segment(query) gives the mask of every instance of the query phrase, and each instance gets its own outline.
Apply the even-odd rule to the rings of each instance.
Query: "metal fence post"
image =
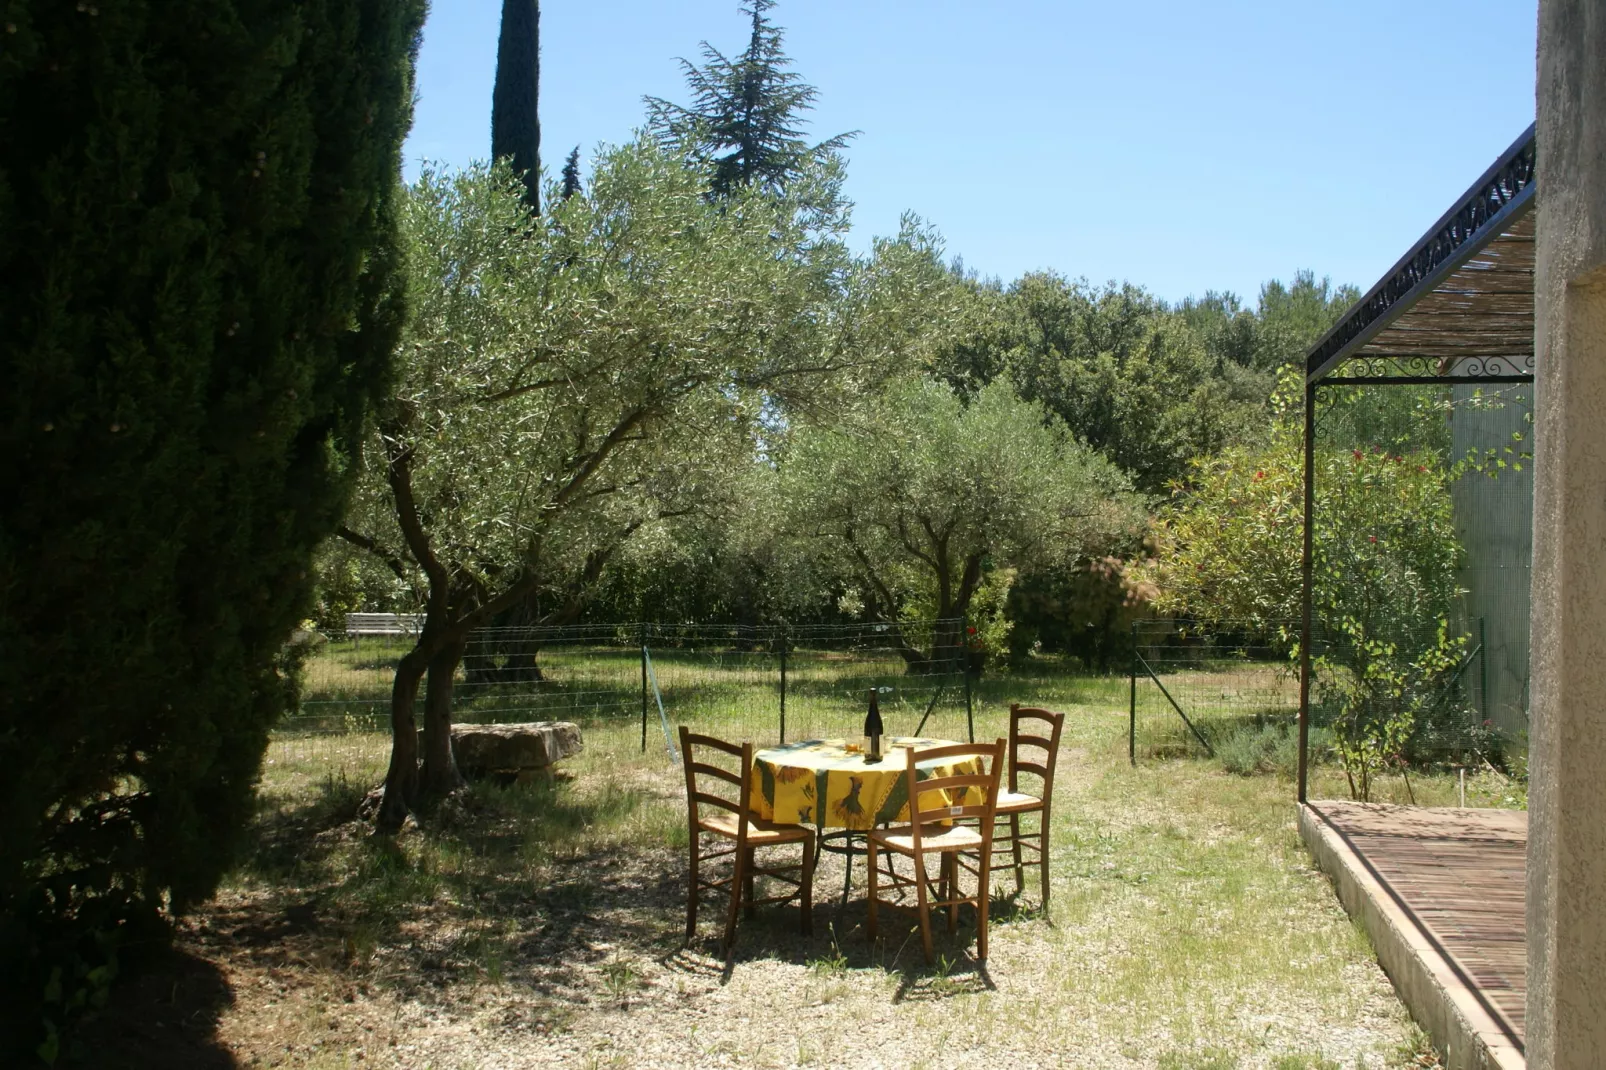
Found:
[[[968,739],[969,743],[975,743],[973,706],[972,653],[970,646],[970,634],[967,617],[961,618],[962,668],[964,684]]]
[[[647,743],[648,724],[647,641],[645,622],[638,622],[638,635],[640,651],[640,691],[641,713],[641,750],[645,754]]]
[[[1137,685],[1138,657],[1137,637],[1138,633],[1138,622],[1134,620],[1131,626],[1131,647],[1129,659],[1129,763],[1135,768],[1136,689]]]
[[[779,633],[779,711],[780,715],[779,734],[779,742],[784,744],[786,740],[787,659],[788,637],[788,628],[783,624]]]
[[[1480,704],[1481,719],[1485,724],[1490,723],[1488,699],[1487,645],[1485,627],[1485,617],[1479,616],[1478,621],[1479,632]]]

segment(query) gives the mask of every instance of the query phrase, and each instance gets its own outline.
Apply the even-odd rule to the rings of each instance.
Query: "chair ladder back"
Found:
[[[699,807],[705,805],[715,809],[739,815],[744,813],[733,800],[726,797],[711,794],[701,791],[692,793],[691,798]]]
[[[733,757],[738,757],[742,755],[744,745],[733,744],[715,737],[693,733],[685,726],[681,726],[681,735],[682,743],[719,751]]]
[[[1052,793],[1054,776],[1065,714],[1043,708],[1029,707],[1014,703],[1010,708],[1009,766],[1008,791],[1020,792],[1020,774],[1025,773],[1038,776],[1042,781],[1042,797],[1046,803]],[[1022,760],[1020,752],[1023,747],[1040,749],[1043,753],[1042,761]],[[1048,736],[1022,733],[1023,723],[1032,730],[1048,729]]]
[[[961,817],[980,817],[989,843],[991,836],[991,817],[995,811],[1005,743],[1001,737],[993,744],[964,744],[917,751],[914,747],[906,749],[906,786],[909,802],[910,832],[916,852],[920,852],[925,819],[945,820]],[[955,774],[921,780],[918,775],[918,762],[949,758],[980,757],[985,763],[983,773]],[[956,806],[946,804],[927,807],[921,800],[925,797],[963,787],[967,793],[971,787],[980,789],[982,803]]]
[[[738,788],[743,786],[743,777],[721,767],[708,764],[700,762],[687,762],[687,771],[697,776],[705,776],[717,779]]]
[[[1046,783],[1051,779],[1052,773],[1047,765],[1034,762],[1016,761],[1012,766],[1013,780],[1018,781],[1019,774],[1032,774],[1038,776]],[[1009,790],[1018,790],[1013,784]]]
[[[951,818],[980,816],[987,807],[985,801],[990,797],[996,799],[993,789],[994,776],[990,775],[967,774],[928,779],[918,782],[918,791],[922,800],[918,807],[911,807],[911,821],[945,820]],[[929,802],[933,798],[949,798],[963,791],[964,803],[957,805],[947,802]],[[984,802],[967,801],[979,796]]]
[[[738,849],[745,849],[750,818],[749,803],[753,762],[753,745],[749,742],[737,745],[710,737],[691,733],[683,724],[680,728],[681,752],[686,781],[690,835],[698,836],[699,807],[705,805],[734,814],[736,819]],[[694,751],[700,747],[740,758],[742,771],[739,775],[727,769],[698,760]],[[735,787],[738,791],[734,800],[704,789],[704,785],[699,784],[699,777],[715,779]]]

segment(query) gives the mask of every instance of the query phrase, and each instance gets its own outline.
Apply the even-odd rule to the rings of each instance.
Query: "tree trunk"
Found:
[[[462,659],[465,684],[481,685],[542,682],[545,678],[537,660],[538,647],[533,637],[533,628],[548,622],[542,621],[536,597],[532,596],[493,616],[475,643],[473,652]]]
[[[929,653],[909,645],[902,635],[899,628],[897,637],[894,641],[896,651],[905,662],[905,675],[924,675],[931,670],[932,663]]]
[[[466,648],[466,636],[458,636],[444,642],[429,661],[425,705],[423,769],[418,792],[419,802],[437,801],[464,785],[456,764],[451,743],[452,707],[454,676]]]
[[[428,664],[427,656],[421,643],[404,655],[398,664],[393,685],[391,705],[393,741],[390,763],[386,778],[383,797],[376,820],[376,830],[387,835],[399,832],[418,795],[418,749],[416,720],[414,711],[418,686]]]
[[[934,624],[932,662],[943,671],[957,671],[963,666],[965,655],[964,619],[951,615],[963,611],[950,607],[947,614]]]
[[[971,649],[971,632],[967,631],[970,605],[974,595],[979,588],[983,578],[981,555],[971,553],[965,559],[957,592],[952,602],[943,607],[944,622],[938,630],[934,653],[935,658],[953,669],[980,672],[982,665],[981,651]]]

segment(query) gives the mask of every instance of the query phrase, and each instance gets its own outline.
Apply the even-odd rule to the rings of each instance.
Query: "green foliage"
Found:
[[[491,155],[493,160],[507,160],[514,174],[520,177],[524,185],[524,201],[532,211],[539,211],[540,182],[539,63],[539,0],[503,0],[500,23],[492,105]]]
[[[1155,588],[1143,580],[1133,561],[1120,557],[1126,548],[1117,546],[1107,553],[1078,561],[1068,567],[1039,568],[1026,574],[1011,590],[1007,613],[1014,626],[1010,636],[1011,655],[1018,659],[1035,650],[1045,649],[1064,652],[1079,658],[1087,668],[1102,673],[1125,667],[1130,658],[1132,623],[1149,615]]]
[[[1219,449],[1251,424],[1267,393],[1266,377],[1249,367],[1213,359],[1185,319],[1135,285],[1109,286],[1099,290],[1048,272],[1026,274],[1005,292],[972,283],[971,330],[958,337],[939,369],[963,391],[1002,377],[1013,383],[1023,398],[1041,403],[1079,437],[1128,472],[1139,490],[1157,492],[1184,474],[1189,458]]]
[[[1298,759],[1298,738],[1295,726],[1289,723],[1260,721],[1243,724],[1213,740],[1212,745],[1217,758],[1228,772],[1242,776],[1266,773],[1273,773],[1290,779],[1296,775]],[[1334,752],[1334,736],[1331,729],[1314,725],[1310,730],[1309,751],[1313,763],[1330,759]]]
[[[1009,381],[1021,396],[1038,401],[1076,435],[1128,472],[1136,489],[1156,495],[1189,478],[1190,463],[1236,445],[1262,441],[1267,398],[1275,369],[1297,358],[1356,296],[1351,288],[1336,288],[1302,271],[1287,288],[1275,280],[1263,286],[1257,308],[1245,308],[1235,295],[1214,293],[1171,307],[1133,284],[1096,288],[1049,273],[1029,273],[1008,287],[967,274],[957,261],[953,269],[962,299],[932,369],[967,398],[994,381]],[[1128,649],[1127,625],[1146,610],[1150,586],[1124,563],[1092,560],[1068,568],[1023,570],[1011,596],[1010,616],[1016,623],[1012,647],[1016,656],[1040,647],[1071,653],[1103,672]],[[1124,558],[1140,550],[1135,539],[1109,551]],[[1360,423],[1363,408],[1353,405],[1349,410]]]
[[[1457,473],[1432,452],[1397,453],[1318,446],[1315,461],[1318,492],[1314,533],[1314,613],[1323,635],[1315,656],[1319,699],[1334,710],[1335,743],[1362,797],[1377,769],[1401,756],[1418,719],[1437,701],[1464,643],[1448,629],[1459,590],[1455,579],[1460,553],[1448,485]],[[1158,558],[1142,571],[1158,588],[1157,608],[1208,622],[1241,621],[1294,645],[1301,611],[1300,565],[1303,517],[1301,419],[1284,391],[1274,401],[1276,420],[1266,444],[1235,446],[1195,463],[1191,485],[1177,491],[1172,509],[1161,523]]]
[[[785,202],[750,194],[713,208],[701,195],[702,178],[645,143],[605,154],[587,193],[558,201],[541,220],[526,216],[503,172],[474,169],[449,177],[427,171],[407,200],[405,219],[413,268],[412,316],[402,351],[402,376],[389,419],[371,443],[371,474],[352,522],[427,600],[426,549],[473,606],[482,607],[517,581],[550,604],[569,597],[586,564],[650,522],[722,493],[721,476],[733,465],[741,472],[755,451],[753,435],[767,398],[804,397],[818,354],[809,311],[832,296],[829,265],[802,251],[803,231]],[[426,542],[414,547],[403,530],[402,508],[414,511]],[[398,467],[404,460],[411,504],[397,498]],[[849,372],[850,355],[828,369]]]
[[[1122,476],[1113,466],[1044,418],[1042,407],[1020,400],[1004,382],[985,387],[967,404],[940,383],[916,381],[899,384],[835,424],[801,424],[795,429],[779,465],[776,511],[784,530],[805,541],[833,567],[854,609],[872,620],[952,618],[981,611],[978,597],[998,570],[1044,561],[1068,562],[1111,541],[1134,523],[1134,505]],[[1008,589],[992,579],[994,600],[1000,607]]]
[[[314,595],[308,618],[319,632],[332,636],[344,635],[346,614],[365,611],[416,613],[422,611],[414,589],[374,556],[338,538],[325,540],[314,556]]]
[[[1318,282],[1311,271],[1297,271],[1291,284],[1272,279],[1262,286],[1255,310],[1247,309],[1234,293],[1207,292],[1202,299],[1188,298],[1177,306],[1177,310],[1201,339],[1212,359],[1270,373],[1299,364],[1308,350],[1361,295],[1354,286],[1334,286],[1326,277]]]
[[[580,192],[582,185],[579,163],[579,148],[577,144],[566,158],[561,173],[561,180],[560,197],[565,200]]]
[[[704,40],[702,46],[704,62],[700,67],[682,58],[680,62],[693,99],[689,107],[648,96],[649,128],[667,150],[684,152],[694,167],[711,169],[709,187],[716,196],[728,196],[743,187],[754,186],[776,193],[810,172],[810,165],[832,161],[853,134],[838,135],[811,147],[803,138],[802,114],[811,109],[818,92],[802,81],[800,74],[786,69],[790,61],[782,49],[783,32],[765,16],[774,0],[748,0],[741,8],[751,19],[751,37],[745,51],[731,59]],[[841,209],[835,182],[821,188],[820,209],[833,213]]]
[[[26,993],[4,1012],[31,1016],[57,965],[69,985],[76,955],[90,984],[108,959],[93,935],[115,934],[123,947],[157,911],[182,912],[214,889],[246,816],[270,724],[294,702],[293,675],[281,649],[308,606],[311,551],[339,519],[365,417],[386,375],[399,321],[393,190],[410,104],[410,63],[423,5],[355,0],[82,4],[11,2],[0,62],[0,309],[5,338],[0,404],[0,486],[6,489],[6,523],[0,529],[0,688],[6,696],[0,727],[0,973]],[[0,1026],[7,1039],[28,1038],[39,1021]],[[79,1009],[67,989],[50,1013],[66,1019]]]
[[[707,177],[646,141],[606,152],[585,190],[568,198],[550,197],[544,217],[529,215],[504,164],[445,176],[429,170],[406,198],[404,218],[412,277],[411,309],[395,397],[368,446],[367,475],[342,536],[388,566],[428,614],[418,646],[399,664],[393,718],[399,747],[411,746],[411,702],[428,663],[425,737],[440,742],[438,761],[425,754],[423,794],[444,790],[456,774],[431,771],[451,761],[441,725],[449,715],[451,679],[467,631],[516,606],[530,607],[532,624],[573,621],[601,576],[634,537],[660,534],[687,516],[725,513],[758,455],[767,421],[873,388],[905,354],[900,335],[871,331],[906,278],[903,263],[926,264],[930,258],[901,239],[878,244],[876,256],[859,262],[816,226],[811,208],[790,193],[744,188],[714,203],[705,195]],[[398,749],[394,775],[411,777],[412,757]]]
[[[811,561],[777,538],[766,507],[774,473],[756,457],[745,470],[736,467],[695,509],[644,524],[620,550],[587,599],[585,618],[601,622],[646,621],[685,623],[763,623],[815,621],[832,615],[828,588]]]
[[[937,363],[937,371],[966,395],[1002,376],[1012,382],[1023,397],[1041,402],[1076,434],[1130,473],[1137,488],[1155,494],[1186,475],[1188,461],[1239,441],[1257,425],[1276,369],[1298,359],[1356,296],[1352,288],[1334,288],[1301,271],[1290,288],[1274,280],[1263,286],[1258,309],[1246,309],[1233,294],[1210,293],[1172,307],[1132,284],[1094,288],[1049,272],[1027,273],[1006,289],[994,282],[965,278],[966,302],[963,329],[956,331]]]

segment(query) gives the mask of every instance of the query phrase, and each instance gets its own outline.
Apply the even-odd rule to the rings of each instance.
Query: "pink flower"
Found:
[[[1357,460],[1363,459],[1363,452],[1357,449],[1353,451],[1354,458]]]

